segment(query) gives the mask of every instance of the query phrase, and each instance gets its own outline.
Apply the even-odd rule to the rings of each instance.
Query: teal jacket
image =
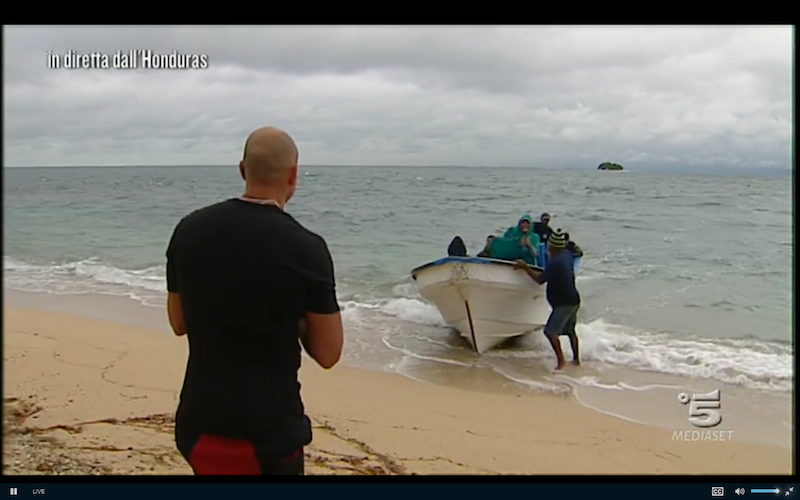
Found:
[[[540,241],[539,236],[532,231],[533,222],[530,216],[526,214],[519,221],[517,225],[512,227],[507,230],[502,237],[496,237],[492,242],[490,248],[492,258],[504,260],[514,260],[521,259],[531,265],[538,265],[538,252]],[[520,227],[523,221],[528,221],[530,225],[529,233],[524,233]],[[523,243],[526,239],[530,241],[532,249]]]

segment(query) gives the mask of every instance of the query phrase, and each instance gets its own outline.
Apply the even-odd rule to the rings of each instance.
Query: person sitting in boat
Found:
[[[491,249],[490,249],[492,242],[495,237],[494,235],[488,235],[486,239],[485,248],[484,246],[483,250],[476,256],[484,258],[491,258],[492,256]]]
[[[531,265],[538,266],[538,250],[540,241],[538,235],[532,231],[532,221],[530,216],[526,214],[519,221],[517,225],[508,229],[502,237],[494,237],[489,248],[492,258],[511,261],[519,259],[523,260]]]
[[[574,258],[583,257],[584,254],[582,250],[575,242],[570,239],[569,233],[565,232],[564,234],[566,241],[566,250],[571,252]]]
[[[460,236],[456,236],[451,242],[448,247],[448,256],[453,257],[467,257],[468,255],[467,249],[465,244]],[[484,248],[476,257],[491,258],[491,253],[490,248],[492,241],[495,237],[493,234],[486,237],[486,243]]]
[[[467,257],[467,249],[465,244],[459,236],[455,236],[449,245],[447,250],[448,256],[453,257]]]
[[[547,242],[549,236],[553,233],[553,229],[549,225],[551,218],[550,213],[543,213],[540,217],[540,221],[533,224],[533,230],[539,237],[541,242]]]

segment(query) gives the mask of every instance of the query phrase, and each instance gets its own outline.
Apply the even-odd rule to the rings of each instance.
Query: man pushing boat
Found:
[[[579,350],[579,341],[576,333],[577,315],[581,301],[575,282],[574,265],[574,256],[572,252],[566,250],[567,240],[566,235],[559,229],[549,236],[547,245],[549,257],[545,271],[538,271],[530,267],[527,262],[521,259],[515,261],[514,268],[523,270],[535,281],[540,284],[546,284],[546,296],[552,310],[544,328],[544,332],[557,357],[557,364],[556,371],[562,369],[566,364],[559,337],[565,334],[569,339],[573,355],[573,365],[580,365]]]

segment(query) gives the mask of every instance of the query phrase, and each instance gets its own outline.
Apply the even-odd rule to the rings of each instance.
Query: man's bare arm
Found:
[[[171,292],[167,296],[167,312],[170,325],[175,335],[180,336],[187,334],[186,328],[182,304],[180,294]]]
[[[526,266],[526,268],[524,268],[525,272],[535,281],[540,284],[542,284],[543,283],[542,278],[542,273],[538,271]]]
[[[546,275],[541,272],[534,269],[529,266],[523,260],[517,260],[514,267],[517,269],[522,269],[529,276],[535,281],[540,284],[546,283]]]
[[[168,294],[167,299],[167,314],[170,325],[175,335],[179,336],[186,335],[187,332],[184,313],[180,291],[178,273],[178,267],[176,263],[176,248],[179,237],[179,230],[181,222],[176,227],[170,240],[166,253],[167,262],[166,265],[166,280]]]
[[[324,240],[320,238],[318,251],[313,262],[316,278],[309,283],[309,292],[306,305],[306,311],[300,325],[300,340],[306,352],[323,368],[329,369],[336,365],[340,359],[343,350],[344,338],[343,326],[335,289],[335,276],[332,258]]]
[[[307,312],[300,325],[300,340],[306,352],[323,368],[330,369],[339,362],[343,350],[344,336],[341,314],[337,312],[332,314],[322,314]]]

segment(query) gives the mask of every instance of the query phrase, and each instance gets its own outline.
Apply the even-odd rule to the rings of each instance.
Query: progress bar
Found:
[[[750,493],[764,493],[777,494],[781,491],[777,488],[771,488],[769,489],[752,489],[751,488]]]

